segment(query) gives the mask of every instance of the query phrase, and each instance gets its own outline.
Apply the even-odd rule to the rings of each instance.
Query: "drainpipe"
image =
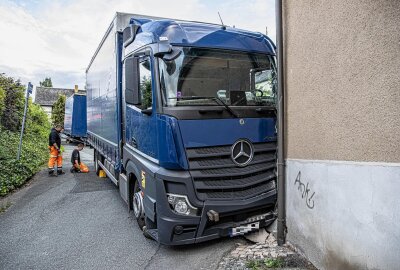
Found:
[[[286,197],[285,182],[285,174],[284,129],[284,85],[283,52],[282,10],[282,0],[275,0],[276,8],[276,22],[277,44],[277,67],[278,89],[277,119],[278,127],[278,159],[277,157],[278,175],[277,185],[278,193],[277,202],[278,206],[277,229],[277,240],[279,247],[286,243],[286,208],[285,201]]]

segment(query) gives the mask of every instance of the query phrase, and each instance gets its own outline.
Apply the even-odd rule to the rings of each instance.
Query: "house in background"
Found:
[[[50,120],[51,116],[52,110],[54,104],[57,100],[60,94],[61,95],[65,95],[66,97],[67,98],[74,94],[74,89],[57,88],[47,87],[36,87],[36,90],[35,99],[34,103],[40,105],[47,114]],[[83,90],[78,90],[79,93],[83,93],[85,91]]]

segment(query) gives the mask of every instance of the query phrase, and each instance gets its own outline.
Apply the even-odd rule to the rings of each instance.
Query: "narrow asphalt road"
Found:
[[[216,269],[221,258],[234,247],[235,243],[242,241],[240,238],[219,240],[200,244],[180,247],[173,247],[163,246],[154,241],[144,238],[132,214],[127,211],[127,207],[120,197],[117,189],[107,178],[98,178],[93,172],[92,154],[93,150],[86,147],[81,153],[81,158],[92,170],[89,174],[73,174],[69,172],[69,159],[73,146],[67,145],[64,155],[64,168],[67,174],[57,177],[48,177],[46,170],[40,172],[35,177],[26,187],[4,199],[12,203],[11,207],[5,212],[0,214],[0,269],[150,269]]]

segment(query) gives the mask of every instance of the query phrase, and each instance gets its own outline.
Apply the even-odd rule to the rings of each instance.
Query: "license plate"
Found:
[[[231,237],[237,236],[239,235],[243,235],[252,231],[258,230],[259,228],[259,222],[253,222],[255,223],[251,223],[243,225],[236,227],[230,229],[230,233],[229,233]]]

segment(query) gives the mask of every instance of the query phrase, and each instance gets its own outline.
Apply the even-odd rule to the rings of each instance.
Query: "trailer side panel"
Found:
[[[86,73],[87,79],[87,125],[89,142],[93,145],[95,145],[97,150],[115,161],[117,153],[117,146],[119,139],[119,134],[117,131],[117,124],[118,120],[117,107],[116,66],[115,27],[114,24],[111,24],[101,46]]]
[[[84,95],[74,95],[73,107],[72,118],[72,127],[71,136],[74,137],[86,137],[87,129],[87,123],[86,119],[87,115],[86,104],[86,96]]]
[[[73,95],[66,99],[65,106],[64,126],[64,133],[68,135],[71,135],[72,133],[72,124],[73,106],[73,102],[74,98]]]

